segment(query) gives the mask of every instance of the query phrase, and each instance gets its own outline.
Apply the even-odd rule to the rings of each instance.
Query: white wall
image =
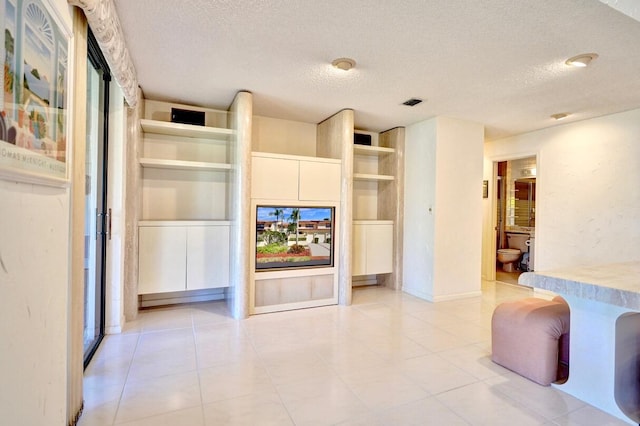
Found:
[[[2,346],[0,360],[0,418],[2,424],[29,425],[66,425],[67,388],[68,328],[70,240],[69,230],[70,218],[70,197],[68,188],[57,188],[0,180],[0,341]],[[71,11],[65,0],[56,0],[52,3],[63,23],[71,30]]]
[[[481,280],[482,208],[482,179],[484,128],[480,124],[441,117],[438,124],[436,195],[436,250],[435,255],[436,273],[434,291],[434,300],[440,300],[453,297],[477,295],[480,291]]]
[[[485,143],[485,179],[489,177],[493,161],[534,153],[538,154],[537,180],[536,243],[535,251],[536,267],[538,271],[572,266],[589,265],[636,260],[640,259],[640,109],[560,126],[491,142]],[[491,242],[487,227],[493,211],[484,204],[485,227],[483,246],[486,252]]]
[[[306,156],[316,157],[316,144],[317,124],[308,123],[257,116],[253,116],[252,129],[252,150],[262,152]]]
[[[434,267],[435,219],[433,211],[435,206],[436,174],[436,137],[437,119],[432,119],[406,127],[405,148],[404,229],[403,268],[404,274],[403,291],[428,300],[433,300]]]
[[[477,295],[480,291],[480,275],[482,232],[482,149],[484,130],[482,125],[445,117],[440,117],[407,127],[405,154],[405,193],[404,278],[403,291],[434,301]]]
[[[0,418],[10,424],[31,423],[27,419],[58,419],[65,414],[66,376],[68,269],[69,198],[67,190],[0,181],[0,286],[2,290],[0,301],[0,337],[3,346],[0,373],[2,380],[0,403]]]
[[[50,188],[38,185],[16,183],[0,180],[0,316],[0,339],[2,346],[0,360],[0,418],[3,424],[31,424],[35,425],[54,424],[65,424],[66,415],[68,290],[69,286],[69,189]]]

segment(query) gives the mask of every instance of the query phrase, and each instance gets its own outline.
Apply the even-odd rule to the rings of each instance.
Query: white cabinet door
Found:
[[[229,226],[196,226],[187,228],[187,286],[187,290],[193,290],[209,288],[227,287],[229,283]]]
[[[393,272],[393,224],[389,223],[360,223],[353,225],[352,244],[352,276],[380,274]]]
[[[374,225],[367,225],[366,246],[366,256],[367,274],[372,274],[391,273],[393,269],[393,224],[376,224]]]
[[[251,188],[252,198],[280,200],[298,200],[298,179],[299,161],[295,160],[258,157],[254,156],[252,159],[252,167]]]
[[[164,292],[181,291],[185,290],[186,254],[186,233],[184,227],[139,227],[139,271],[138,294],[160,293]]]
[[[339,201],[340,197],[341,164],[309,161],[300,161],[299,190],[299,200],[305,200],[322,201],[326,200]]]
[[[366,255],[367,251],[366,242],[366,225],[357,224],[353,226],[352,243],[352,276],[366,275]]]

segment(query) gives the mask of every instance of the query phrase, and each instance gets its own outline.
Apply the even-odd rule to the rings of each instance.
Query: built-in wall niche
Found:
[[[205,112],[205,126],[199,126],[205,133],[209,129],[226,129],[228,126],[228,112],[223,110],[218,110],[183,104],[152,100],[147,99],[143,102],[145,107],[144,112],[145,119],[157,122],[171,123],[171,108],[177,108],[187,110]]]
[[[341,161],[334,159],[253,152],[252,157],[251,221],[253,225],[250,251],[255,256],[251,270],[250,312],[254,314],[333,304],[338,302],[338,268],[340,224]]]
[[[336,239],[340,231],[340,204],[334,200],[309,201],[293,200],[274,200],[252,199],[252,221],[255,225],[252,234],[250,251],[255,255],[251,269],[252,284],[250,295],[251,304],[250,312],[254,314],[336,304],[338,300],[338,261],[340,254],[340,249]],[[278,250],[282,259],[277,261],[275,254],[263,257],[260,247],[284,247],[283,251]],[[290,251],[297,246],[305,251]],[[280,234],[281,240],[272,240]],[[267,264],[259,263],[266,260]]]
[[[229,172],[231,168],[231,155],[230,138],[233,132],[225,127],[198,126],[171,122],[162,120],[170,120],[171,108],[191,109],[205,111],[205,124],[220,124],[226,120],[226,112],[147,100],[145,104],[145,118],[140,122],[144,135],[139,161],[142,168],[141,193],[141,220],[229,220]]]
[[[382,217],[379,208],[379,193],[394,184],[395,176],[387,169],[383,170],[382,164],[395,154],[395,148],[379,145],[379,134],[362,130],[355,130],[356,134],[368,135],[371,139],[371,145],[364,145],[354,144],[353,177],[353,220],[392,220],[392,217]]]
[[[141,200],[138,227],[138,293],[143,307],[146,296],[155,300],[148,303],[175,303],[224,297],[221,289],[229,286],[230,248],[231,145],[234,132],[227,127],[227,112],[148,100],[145,103],[145,116],[139,121],[143,133],[138,160],[142,170],[139,191]],[[170,122],[172,108],[205,112],[205,126]]]
[[[296,121],[279,119],[254,115],[252,122],[252,151],[266,153],[290,155],[305,156],[312,157],[316,155],[317,125],[314,123],[308,123]]]
[[[144,168],[141,191],[142,201],[141,218],[148,221],[155,220],[229,220],[228,200],[229,177],[227,172],[210,171],[162,170],[151,168]]]
[[[371,137],[371,145],[353,144],[353,187],[352,276],[352,285],[357,286],[362,285],[381,284],[398,289],[401,281],[401,273],[399,266],[402,228],[398,221],[402,203],[403,168],[402,153],[404,149],[404,128],[396,128],[380,133],[355,130],[356,134],[363,134]]]

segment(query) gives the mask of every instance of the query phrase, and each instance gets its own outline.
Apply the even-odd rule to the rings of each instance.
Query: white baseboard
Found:
[[[219,289],[196,290],[192,291],[176,292],[139,295],[139,307],[143,308],[167,305],[200,302],[222,300],[226,298],[225,296],[226,288],[217,288]]]
[[[434,302],[439,302],[455,300],[477,297],[478,297],[482,295],[482,293],[479,289],[478,291],[463,293],[454,294],[450,295],[438,296],[434,297]]]

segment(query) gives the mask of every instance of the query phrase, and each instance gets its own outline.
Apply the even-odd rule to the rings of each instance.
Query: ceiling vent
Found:
[[[412,98],[408,100],[402,103],[404,105],[412,107],[422,102],[422,100],[417,98]]]

